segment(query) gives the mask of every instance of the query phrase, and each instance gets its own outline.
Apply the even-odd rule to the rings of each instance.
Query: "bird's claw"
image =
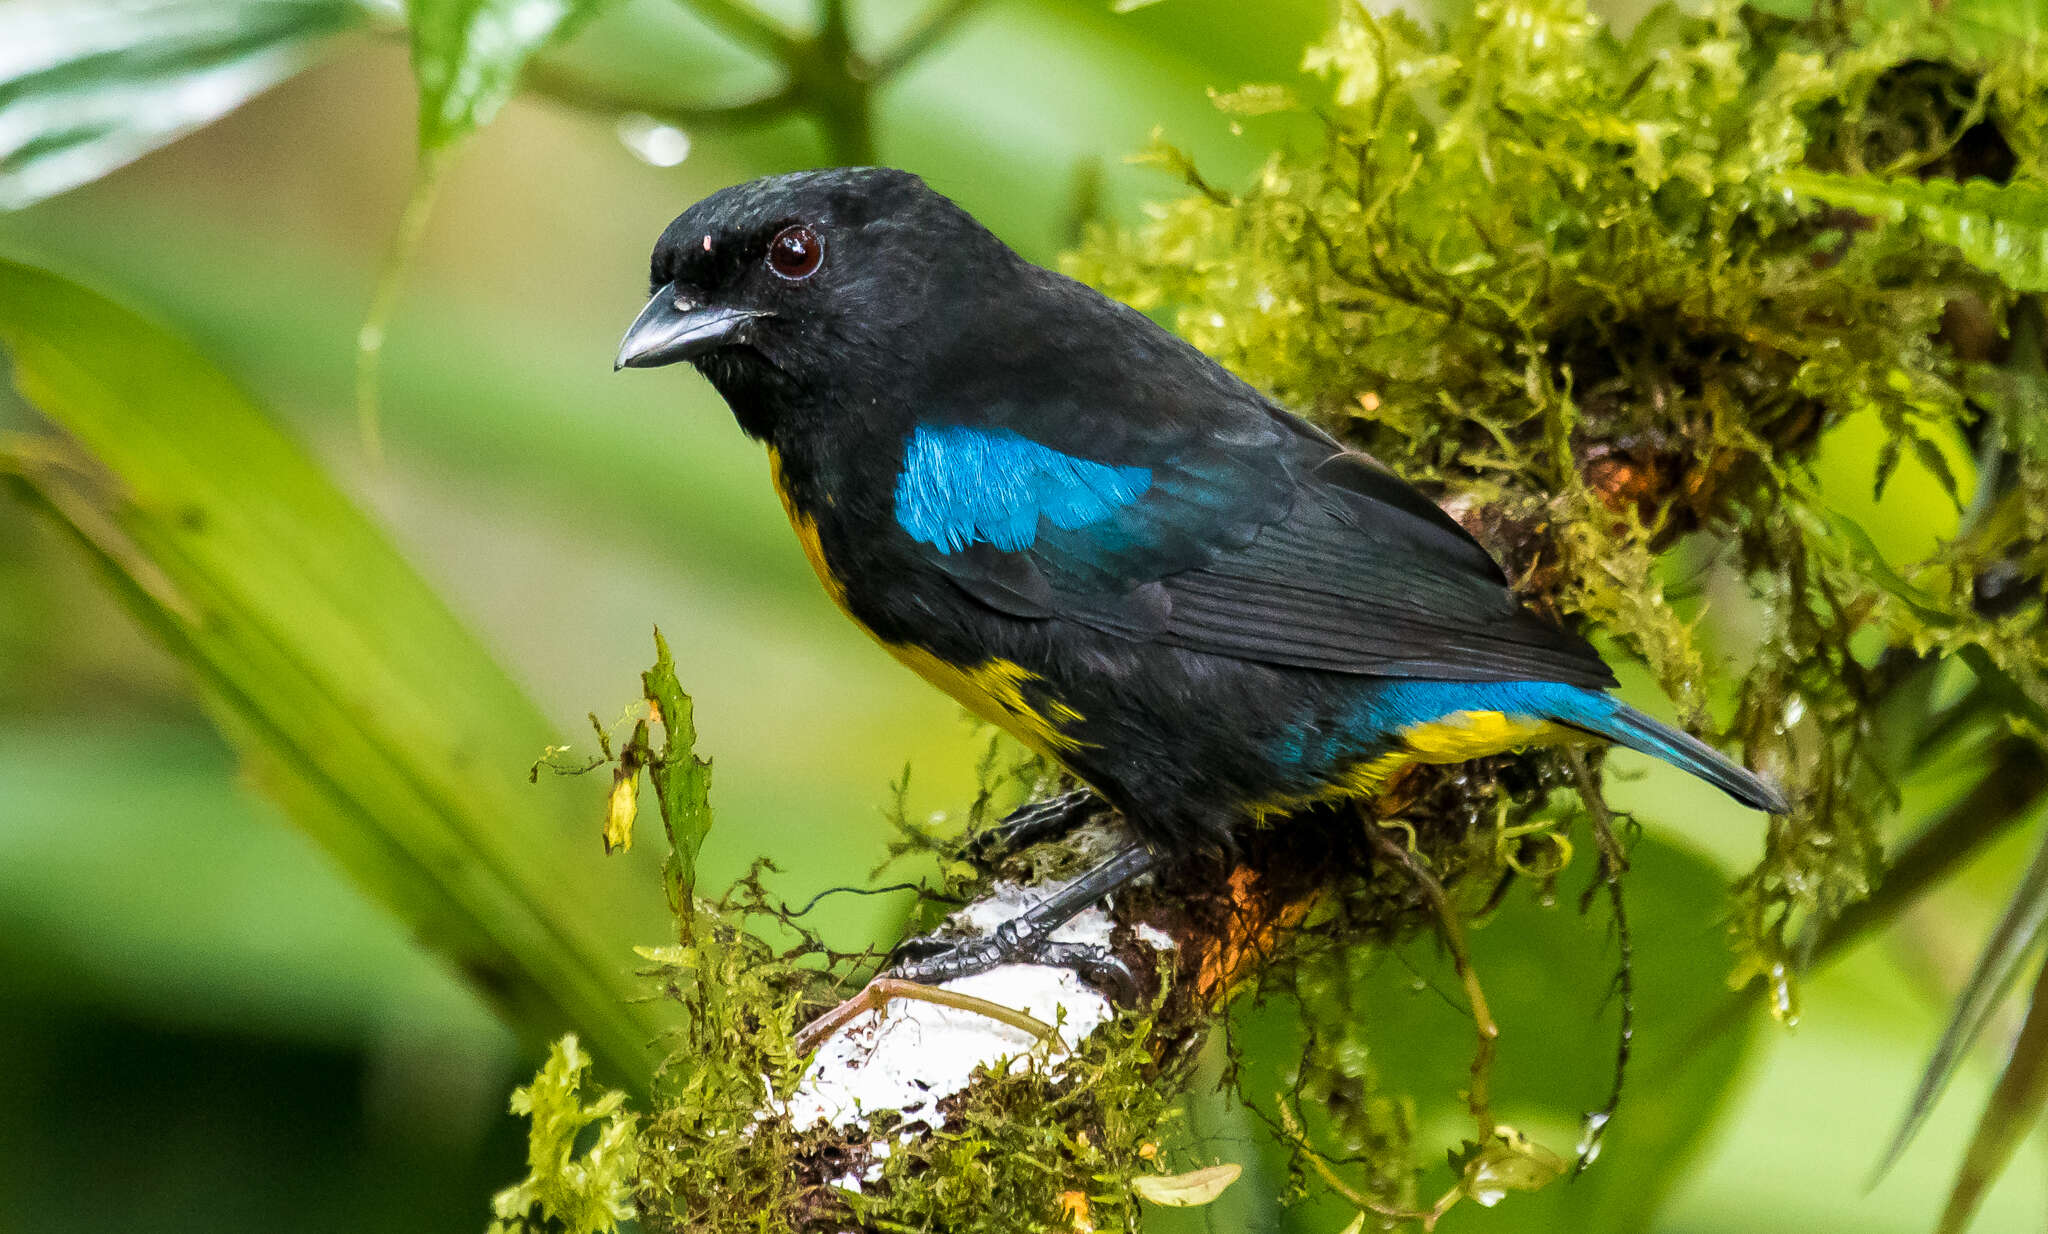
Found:
[[[1088,984],[1108,995],[1112,1003],[1121,1006],[1135,1006],[1146,993],[1139,974],[1112,948],[1095,944],[1048,942],[1038,947],[1031,956],[1031,961],[1070,970]]]
[[[1057,839],[1106,812],[1109,805],[1090,790],[1078,789],[1055,797],[1028,803],[972,838],[969,844],[970,855],[980,864],[991,865],[1033,844]]]
[[[1068,969],[1121,1004],[1135,1001],[1142,992],[1138,974],[1109,947],[1088,943],[1058,942],[1005,928],[1012,924],[1007,922],[988,935],[957,939],[917,936],[904,940],[892,954],[883,976],[929,986],[982,972],[1006,963],[1023,963]]]
[[[995,934],[954,939],[931,936],[916,936],[903,940],[892,953],[881,975],[924,985],[933,985],[986,971],[1011,960],[1011,945],[995,936],[1002,932],[1000,926]]]

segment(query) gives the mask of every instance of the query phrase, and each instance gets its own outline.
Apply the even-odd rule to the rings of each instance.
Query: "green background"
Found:
[[[803,122],[738,133],[701,131],[680,167],[636,162],[604,122],[520,99],[454,162],[391,333],[384,369],[385,461],[369,463],[354,433],[351,346],[412,170],[413,89],[402,44],[352,35],[322,65],[211,127],[98,183],[0,221],[0,246],[78,276],[187,333],[281,415],[528,687],[568,740],[583,742],[586,710],[611,720],[633,699],[655,621],[672,640],[718,780],[704,875],[714,887],[766,853],[793,901],[866,872],[882,852],[888,783],[910,763],[914,812],[962,810],[978,740],[952,704],[903,671],[831,610],[788,532],[759,456],[709,389],[688,372],[610,373],[615,340],[644,297],[646,250],[671,216],[714,187],[823,158]],[[133,628],[66,540],[24,506],[0,503],[0,1230],[463,1230],[481,1227],[488,1192],[518,1176],[522,1140],[504,1098],[535,1062],[471,995],[245,784],[177,667]],[[1240,136],[1204,91],[1287,78],[1331,17],[1326,3],[1171,0],[1119,16],[1102,0],[1002,0],[986,7],[881,97],[876,130],[882,159],[921,172],[1033,259],[1050,262],[1071,241],[1092,182],[1104,217],[1129,220],[1176,184],[1123,161],[1158,126],[1225,184],[1300,132],[1254,125]],[[1606,1228],[1681,1231],[1930,1229],[1994,1059],[1975,1060],[1905,1161],[1873,1191],[1863,1185],[2024,848],[2018,838],[1808,984],[1798,1029],[1763,1023],[1696,1155],[1665,1163],[1606,1160],[1589,1178]],[[1665,841],[1638,871],[1652,929],[1664,1008],[1714,1006],[1728,971],[1713,886],[1754,859],[1758,822],[1676,776],[1617,757],[1614,796]],[[1599,925],[1544,913],[1480,932],[1507,1032],[1505,1089],[1575,1083],[1592,1105],[1604,1087]],[[642,0],[608,11],[562,57],[693,97],[746,87],[762,70],[671,5]],[[1852,425],[1836,432],[1821,463],[1832,492],[1900,560],[1925,552],[1954,510],[1910,465],[1879,504],[1867,495],[1875,443]],[[1329,1229],[1342,1223],[1314,1208],[1283,1214],[1265,1200],[1279,1183],[1250,1119],[1221,1099],[1197,1097],[1196,1124],[1209,1151],[1252,1169],[1208,1220],[1216,1229]],[[1443,1006],[1382,964],[1368,1018],[1395,1040],[1445,1041],[1463,1030]],[[2040,1229],[2048,1192],[2039,1150],[2021,1153],[1975,1228]],[[1708,1120],[1718,1084],[1661,1083],[1641,1071],[1621,1118]],[[1563,1188],[1444,1228],[1575,1229]],[[836,939],[891,936],[901,901],[839,898],[820,914]],[[1392,1048],[1380,1060],[1389,1087],[1443,1090],[1457,1074]],[[1255,1071],[1287,1030],[1269,1009],[1242,1017]],[[913,5],[856,5],[861,30],[878,39],[911,19]],[[1934,778],[1912,786],[1909,808],[1943,799]],[[1424,1118],[1423,1135],[1449,1141],[1456,1128]],[[592,845],[602,786],[590,782]]]

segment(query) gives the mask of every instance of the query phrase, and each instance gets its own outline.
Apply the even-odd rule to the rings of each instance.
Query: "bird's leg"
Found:
[[[1050,944],[1050,936],[1081,911],[1162,864],[1164,857],[1138,842],[1129,841],[1101,863],[1015,917],[1005,921],[985,935],[952,941],[924,937],[906,940],[892,957],[895,961],[883,975],[924,984],[934,984],[977,973],[1013,961],[1070,963],[1077,957],[1072,944]]]
[[[1034,844],[1059,838],[1109,811],[1108,803],[1090,790],[1084,788],[1039,801],[1027,803],[973,838],[971,847],[973,856],[984,864],[990,864]]]

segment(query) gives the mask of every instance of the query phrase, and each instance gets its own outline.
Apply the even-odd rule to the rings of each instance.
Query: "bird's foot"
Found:
[[[1108,946],[1091,943],[1052,941],[1049,933],[1007,932],[1001,927],[989,935],[950,939],[923,935],[906,939],[896,948],[882,977],[930,986],[983,972],[1005,964],[1028,964],[1067,969],[1118,1001],[1134,1000],[1142,991],[1137,973]]]
[[[979,973],[1009,961],[1009,951],[992,935],[957,937],[918,935],[903,939],[890,954],[880,975],[921,984],[933,984]]]
[[[1108,803],[1088,789],[1079,789],[1047,799],[1028,803],[974,837],[970,843],[970,853],[982,865],[991,865],[1033,844],[1057,839],[1109,812]]]
[[[1160,857],[1137,843],[1128,843],[1102,862],[986,932],[955,938],[920,936],[903,941],[868,989],[805,1028],[797,1040],[806,1053],[862,1011],[878,1008],[892,997],[931,997],[935,986],[1009,963],[1032,963],[1068,969],[1111,996],[1134,1001],[1142,993],[1137,975],[1104,946],[1054,941],[1051,935],[1086,907],[1158,866]],[[959,992],[937,991],[952,998]]]

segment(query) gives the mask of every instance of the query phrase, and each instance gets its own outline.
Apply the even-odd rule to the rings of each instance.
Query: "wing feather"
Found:
[[[1545,680],[1601,688],[1615,684],[1611,672],[1584,640],[1531,614],[1508,587],[1497,565],[1461,526],[1417,491],[1364,455],[1349,454],[1314,427],[1266,404],[1273,421],[1256,436],[1263,449],[1246,449],[1244,431],[1173,441],[1168,457],[1091,461],[1149,469],[1149,486],[1100,518],[1068,526],[1041,518],[1026,545],[979,544],[926,555],[976,601],[1019,617],[1067,619],[1114,635],[1278,666],[1361,674],[1466,681]],[[986,505],[993,485],[975,496]]]

